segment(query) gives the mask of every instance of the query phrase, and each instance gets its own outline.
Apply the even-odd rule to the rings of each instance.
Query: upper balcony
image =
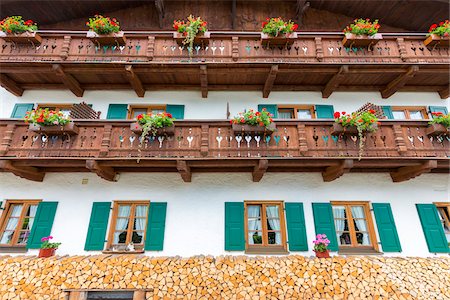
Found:
[[[0,84],[14,94],[20,96],[24,90],[45,89],[69,89],[77,96],[82,96],[85,90],[97,90],[132,89],[142,98],[147,90],[200,90],[203,97],[207,97],[208,91],[237,90],[260,90],[266,98],[271,91],[320,91],[325,99],[335,91],[379,91],[384,99],[399,91],[416,91],[439,92],[442,99],[449,98],[450,53],[448,48],[426,48],[423,43],[425,34],[384,33],[382,40],[372,48],[342,47],[342,33],[299,33],[292,46],[263,46],[258,32],[212,32],[208,43],[194,47],[190,58],[186,47],[177,45],[172,32],[126,32],[126,45],[102,46],[91,41],[84,31],[60,32],[45,31],[40,33],[43,39],[41,44],[16,44],[0,40]]]

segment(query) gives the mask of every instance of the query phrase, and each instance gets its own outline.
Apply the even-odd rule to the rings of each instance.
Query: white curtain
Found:
[[[333,208],[333,213],[335,221],[335,228],[337,232],[337,236],[339,244],[343,245],[342,244],[340,236],[344,230],[345,228],[345,207],[340,206],[334,207]]]
[[[36,214],[37,209],[37,205],[33,205],[29,207],[30,210],[29,217],[28,230],[31,230],[34,220],[34,218]]]
[[[261,230],[261,226],[259,216],[260,218],[260,206],[254,205],[249,205],[248,208],[248,230],[250,231]]]
[[[136,206],[135,216],[139,218],[136,218],[135,227],[136,230],[145,230],[145,228],[146,218],[141,218],[145,216],[147,208],[147,206]]]
[[[126,232],[127,231],[129,218],[130,212],[130,206],[119,206],[118,211],[118,216],[121,218],[117,218],[116,225],[116,231],[122,231]],[[114,244],[119,242],[119,237],[116,232]]]
[[[363,245],[370,245],[370,242],[367,228],[366,224],[364,211],[363,207],[359,206],[353,206],[351,207],[352,213],[352,217],[356,220],[354,220],[356,224],[357,228],[355,228],[355,230],[364,232],[362,242],[363,240]]]
[[[292,119],[292,113],[288,111],[288,112],[279,111],[278,114],[278,118],[281,119]]]
[[[18,225],[19,218],[10,218],[7,223],[4,234],[3,235],[0,242],[2,244],[9,244],[10,241]],[[22,205],[14,205],[12,208],[11,217],[19,217],[21,213],[22,207]]]
[[[278,211],[278,206],[267,206],[266,208],[266,212],[269,224],[272,229],[272,230],[276,230],[279,231],[280,229],[280,223]],[[281,235],[278,231],[275,236],[277,245],[281,244]]]

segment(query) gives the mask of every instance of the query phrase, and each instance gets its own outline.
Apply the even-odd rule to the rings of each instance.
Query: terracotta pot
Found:
[[[41,44],[42,40],[42,38],[38,33],[34,32],[26,32],[22,33],[14,34],[13,33],[9,34],[2,32],[0,32],[0,37],[4,39],[5,41],[14,43],[19,44],[29,44],[31,43],[36,45]]]
[[[232,124],[232,129],[235,134],[246,133],[257,134],[261,134],[270,135],[275,131],[276,127],[277,126],[273,123],[272,122],[269,129],[264,126],[254,125],[248,125]]]
[[[443,125],[441,124],[430,124],[428,128],[426,130],[426,134],[429,136],[436,136],[446,134],[450,133],[449,132],[449,128],[447,128]]]
[[[125,45],[126,43],[126,38],[123,31],[120,31],[116,33],[104,34],[98,34],[93,31],[88,31],[86,36],[95,44],[104,45]]]
[[[48,249],[41,249],[40,248],[38,257],[41,258],[47,258],[55,255],[56,248],[50,248]]]
[[[352,126],[344,127],[340,124],[338,123],[334,123],[331,131],[331,135],[335,135],[333,136],[340,135],[358,135],[358,131],[356,126]],[[375,122],[372,127],[376,130],[378,127],[378,126]]]
[[[429,35],[424,41],[424,45],[427,47],[447,47],[447,49],[450,45],[450,37],[445,37],[434,34]]]
[[[42,134],[51,135],[65,135],[63,134],[72,135],[76,135],[80,132],[78,128],[73,122],[69,122],[69,123],[63,126],[55,125],[38,125],[30,124],[29,127],[29,131],[30,131]]]
[[[298,36],[296,32],[292,32],[294,33],[286,34],[282,34],[276,37],[269,36],[268,34],[262,33],[261,34],[261,42],[264,47],[273,46],[285,46],[292,45],[297,38]]]
[[[158,128],[156,131],[156,135],[161,136],[161,135],[172,136],[175,134],[175,126],[173,125],[168,127]],[[130,130],[134,133],[138,135],[141,135],[142,133],[142,127],[139,123],[135,122],[134,122],[130,124]]]
[[[330,258],[329,251],[330,250],[327,250],[324,252],[315,251],[316,257],[321,258]]]
[[[348,48],[353,47],[367,47],[372,46],[378,43],[378,41],[382,39],[382,35],[380,34],[376,34],[372,36],[366,35],[358,35],[350,33],[345,33],[345,35],[342,41],[343,46]]]
[[[207,31],[202,34],[198,34],[194,39],[194,45],[208,45],[209,43],[210,36],[210,32]],[[177,32],[173,32],[173,37],[176,41],[178,45],[183,46],[183,41],[184,41],[186,36],[185,36],[181,33]]]

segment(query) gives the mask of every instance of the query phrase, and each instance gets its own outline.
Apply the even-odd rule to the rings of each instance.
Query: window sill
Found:
[[[279,248],[263,247],[259,248],[253,247],[255,248],[250,248],[246,249],[245,253],[248,254],[268,255],[273,255],[271,254],[278,255],[286,255],[290,253],[285,249],[283,248]]]
[[[339,249],[338,254],[341,255],[382,255],[385,253],[377,251],[373,249]]]
[[[142,254],[146,251],[145,250],[129,251],[115,251],[109,250],[105,250],[101,252],[103,253],[101,254]]]
[[[0,253],[25,253],[29,250],[25,247],[27,246],[0,246]]]

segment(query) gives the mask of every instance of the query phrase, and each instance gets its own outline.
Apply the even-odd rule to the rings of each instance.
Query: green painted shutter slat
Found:
[[[145,250],[162,251],[163,249],[165,229],[166,214],[167,208],[167,203],[161,202],[151,202],[149,207],[147,227],[146,237],[145,244]]]
[[[320,119],[334,119],[334,109],[333,105],[315,105],[316,115],[317,118]]]
[[[448,112],[447,107],[443,106],[429,106],[429,109],[430,113],[436,112],[440,112],[444,114],[448,114]]]
[[[245,251],[245,244],[244,221],[244,202],[226,202],[225,205],[225,251]]]
[[[449,253],[449,248],[448,243],[446,239],[442,224],[439,217],[437,207],[433,204],[416,204],[417,209],[424,233],[428,247],[429,251],[432,253]]]
[[[335,227],[333,214],[332,207],[330,203],[312,203],[313,212],[315,228],[316,235],[319,234],[326,234],[330,242],[328,249],[332,251],[338,251],[338,247]]]
[[[104,249],[104,246],[109,218],[111,206],[111,202],[93,202],[92,208],[86,240],[84,250],[89,251],[100,251]]]
[[[306,229],[304,214],[303,203],[285,203],[286,217],[289,251],[307,251],[308,247]]]
[[[372,205],[375,217],[379,235],[381,242],[383,252],[401,252],[402,250],[397,231],[391,208],[390,203],[373,203]]]
[[[394,118],[391,106],[382,106],[382,108],[383,112],[387,119],[394,119]]]
[[[264,107],[269,113],[273,114],[273,118],[278,118],[278,106],[275,104],[259,104],[258,106],[258,110],[260,113],[263,109]]]
[[[45,237],[50,235],[56,212],[58,202],[40,202],[37,208],[35,217],[30,234],[27,244],[27,249],[36,249],[40,248],[41,244],[41,238]]]
[[[126,104],[110,104],[108,110],[107,115],[107,119],[125,119],[127,118],[128,110],[128,105]]]
[[[87,104],[88,106],[92,108],[93,106],[93,104]]]
[[[11,116],[11,118],[24,118],[26,114],[27,111],[29,111],[33,110],[34,106],[34,104],[32,103],[25,103],[21,104],[15,104]]]
[[[185,105],[173,105],[169,104],[167,105],[166,106],[166,112],[172,114],[172,115],[175,119],[180,120],[184,119],[184,115]]]

